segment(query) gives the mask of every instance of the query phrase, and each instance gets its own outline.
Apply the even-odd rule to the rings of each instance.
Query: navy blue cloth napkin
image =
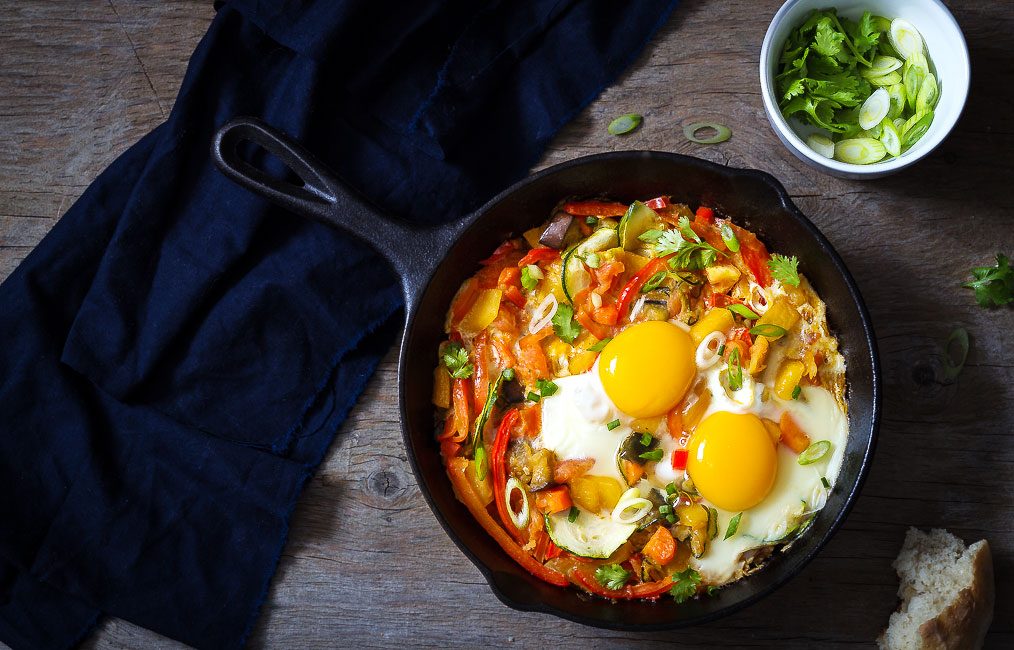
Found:
[[[193,57],[170,119],[113,162],[0,288],[0,606],[0,640],[18,648],[68,648],[86,636],[102,614],[115,615],[200,648],[238,647],[251,630],[282,548],[294,502],[400,325],[400,291],[392,273],[373,251],[334,230],[284,213],[227,181],[213,168],[207,151],[215,128],[237,115],[255,115],[301,139],[348,182],[389,212],[430,224],[461,215],[524,174],[556,131],[628,66],[675,6],[675,0],[622,3],[606,0],[431,1],[423,2],[237,0],[222,7]],[[271,159],[253,161],[273,170]]]

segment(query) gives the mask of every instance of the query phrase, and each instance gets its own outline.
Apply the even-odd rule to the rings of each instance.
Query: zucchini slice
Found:
[[[657,219],[657,214],[650,208],[640,201],[634,201],[622,218],[617,229],[620,246],[629,251],[637,249],[644,244],[637,238],[653,227]]]
[[[581,510],[574,522],[569,522],[567,511],[545,516],[546,530],[555,544],[561,548],[581,557],[604,559],[610,557],[630,536],[637,528],[636,524],[623,524],[615,522],[608,516],[604,517]]]
[[[573,305],[575,295],[589,286],[591,282],[591,276],[584,263],[584,257],[589,254],[604,251],[617,246],[617,231],[609,226],[598,229],[584,240],[564,253],[563,260],[562,287],[567,298]]]

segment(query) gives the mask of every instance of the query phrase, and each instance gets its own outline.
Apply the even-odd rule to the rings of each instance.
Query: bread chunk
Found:
[[[982,540],[966,548],[962,540],[943,529],[934,529],[926,533],[914,528],[909,528],[902,549],[893,565],[901,579],[898,594],[901,601],[898,611],[892,613],[888,627],[877,640],[881,650],[939,650],[976,649],[981,647],[992,618],[994,605],[994,581],[992,561],[988,543]]]

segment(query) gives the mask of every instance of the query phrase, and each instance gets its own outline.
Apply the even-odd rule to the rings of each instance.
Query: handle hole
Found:
[[[249,165],[274,180],[291,184],[300,189],[306,188],[306,182],[275,154],[257,143],[247,140],[238,144],[237,149],[238,156]]]

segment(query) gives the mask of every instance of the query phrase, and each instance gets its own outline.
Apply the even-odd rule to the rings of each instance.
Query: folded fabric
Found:
[[[236,0],[222,7],[193,57],[170,118],[107,168],[0,289],[0,493],[0,628],[0,639],[14,647],[69,647],[83,638],[101,613],[116,615],[198,647],[237,647],[248,635],[282,548],[294,502],[399,326],[400,293],[393,272],[366,246],[325,226],[299,219],[234,186],[213,168],[207,151],[215,129],[236,115],[255,115],[304,141],[345,180],[382,208],[421,223],[437,223],[463,214],[527,171],[556,131],[626,67],[672,10],[674,0],[652,0],[632,5],[593,0],[470,3],[447,0],[391,6],[366,0],[287,2]],[[284,172],[262,152],[249,152],[252,161],[275,174]]]

